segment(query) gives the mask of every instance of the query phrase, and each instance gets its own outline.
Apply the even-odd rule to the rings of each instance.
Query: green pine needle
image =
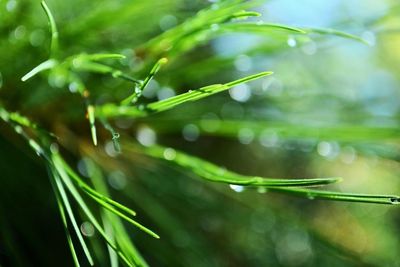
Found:
[[[379,195],[369,194],[347,193],[335,192],[329,191],[325,191],[309,189],[287,188],[271,188],[271,191],[274,191],[311,199],[321,199],[339,201],[365,203],[383,204],[396,205],[400,204],[400,197],[395,195]]]
[[[160,58],[154,65],[148,75],[144,80],[144,81],[140,83],[140,86],[135,87],[133,94],[132,94],[122,101],[121,100],[121,105],[127,105],[136,103],[138,99],[148,84],[161,67],[168,62],[167,58]]]
[[[325,28],[306,28],[308,29],[303,29],[308,33],[314,33],[326,35],[333,35],[338,36],[344,38],[351,39],[362,43],[368,45],[370,45],[370,43],[366,40],[356,35],[333,29]]]
[[[69,218],[73,226],[76,235],[81,245],[86,257],[92,267],[94,264],[92,257],[86,244],[80,230],[75,218],[74,214],[63,185],[58,175],[55,171],[52,171],[52,176],[55,181],[55,184],[58,191],[58,194],[56,192],[56,196],[59,194],[60,198],[61,196],[61,201],[64,205],[67,212]]]
[[[224,24],[220,25],[220,27],[219,31],[224,32],[232,32],[255,33],[266,33],[271,30],[279,30],[286,31],[292,33],[297,33],[304,34],[307,32],[306,31],[300,28],[282,24],[274,23],[270,23],[260,22],[256,23],[250,22],[246,22],[248,23],[240,23]]]
[[[62,221],[64,229],[66,234],[68,245],[70,249],[75,267],[80,267],[80,265],[73,242],[72,241],[71,235],[68,228],[68,225],[65,213],[64,207],[62,203],[61,197],[59,196],[59,192],[57,192],[56,185],[55,187],[54,181],[52,181],[53,189],[55,193],[57,205],[58,206]],[[49,175],[51,175],[50,172],[49,170]]]
[[[50,26],[51,36],[51,49],[50,47],[51,54],[51,58],[56,58],[59,49],[58,32],[57,27],[55,21],[55,20],[50,10],[45,1],[43,1],[42,0],[41,5],[45,12]]]
[[[95,122],[95,109],[93,105],[88,105],[87,107],[87,111],[90,127],[92,139],[94,145],[97,146],[97,136]]]
[[[53,59],[49,59],[41,63],[26,74],[21,78],[21,81],[25,82],[26,81],[39,73],[43,71],[51,69],[57,65],[59,63],[55,60]]]
[[[159,133],[164,134],[180,132],[184,126],[190,123],[197,126],[202,135],[208,135],[225,137],[237,139],[238,134],[241,129],[248,129],[254,134],[255,138],[259,138],[268,137],[272,135],[276,136],[281,139],[305,139],[328,140],[334,140],[346,142],[378,141],[381,140],[392,141],[399,140],[400,136],[400,127],[382,127],[359,125],[337,124],[333,126],[325,125],[320,126],[288,123],[281,123],[266,121],[252,121],[208,119],[196,120],[171,120],[166,119],[150,121],[149,125]],[[209,124],[218,126],[210,132],[208,128]]]
[[[190,90],[186,93],[181,94],[167,99],[155,102],[142,106],[117,106],[113,104],[106,104],[98,107],[98,116],[105,117],[143,117],[153,113],[156,113],[168,110],[185,103],[199,100],[229,89],[237,85],[251,81],[262,77],[267,76],[272,74],[272,72],[262,72],[257,74],[252,75],[224,84],[216,84],[204,87],[194,90]]]
[[[341,181],[341,178],[336,177],[332,178],[295,179],[286,179],[268,178],[253,176],[247,176],[238,174],[217,166],[211,163],[196,157],[178,151],[174,149],[160,146],[152,146],[150,147],[144,147],[139,151],[143,151],[147,155],[157,158],[169,161],[182,167],[196,174],[203,179],[214,182],[229,184],[251,186],[279,187],[284,186],[313,186],[324,185]]]
[[[160,146],[152,146],[139,149],[132,148],[136,151],[142,152],[152,157],[170,161],[186,169],[204,179],[209,181],[221,183],[248,186],[262,186],[270,190],[311,199],[325,199],[338,201],[342,201],[366,203],[387,204],[400,204],[400,197],[395,195],[382,195],[346,193],[308,189],[292,188],[295,187],[321,185],[339,182],[342,178],[324,178],[302,179],[275,179],[240,175],[217,166],[211,163],[195,157],[173,149]]]

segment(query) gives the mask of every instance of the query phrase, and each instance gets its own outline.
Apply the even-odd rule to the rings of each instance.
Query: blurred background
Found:
[[[396,1],[371,1],[351,0],[261,1],[252,9],[263,14],[250,20],[279,23],[308,28],[334,28],[362,37],[370,45],[337,36],[316,34],[300,35],[278,30],[260,34],[242,32],[222,34],[212,39],[199,39],[194,47],[164,54],[169,61],[151,82],[143,94],[146,102],[162,99],[210,84],[226,82],[261,71],[272,70],[273,75],[196,102],[185,104],[166,112],[139,119],[116,119],[111,122],[121,135],[122,155],[117,156],[106,133],[99,129],[100,144],[96,149],[92,145],[83,102],[61,73],[41,74],[24,83],[19,79],[35,66],[48,58],[50,38],[46,17],[38,1],[0,0],[0,103],[10,110],[17,110],[57,135],[68,159],[83,176],[88,175],[82,163],[82,158],[91,157],[101,166],[114,198],[139,212],[138,220],[158,233],[162,239],[154,240],[132,227],[127,227],[130,236],[150,266],[400,266],[400,215],[398,207],[392,206],[310,200],[269,192],[261,188],[247,188],[205,182],[189,172],[161,161],[142,156],[129,146],[132,142],[146,146],[157,143],[184,151],[241,174],[280,178],[343,177],[343,182],[328,188],[346,192],[400,194],[400,153],[399,149],[400,75],[400,4]],[[0,266],[72,266],[72,261],[51,187],[42,163],[6,124],[0,122]],[[155,0],[149,1],[112,1],[48,0],[59,27],[61,52],[64,57],[83,52],[92,53],[105,52],[125,54],[126,58],[113,65],[139,78],[145,77],[158,52],[146,48],[147,41],[192,17],[201,9],[218,3],[214,1]],[[104,75],[84,73],[82,78],[91,90],[91,99],[98,104],[124,98],[129,92],[129,83]],[[99,266],[108,266],[105,250],[96,240],[98,234],[82,219],[82,228],[100,257]]]

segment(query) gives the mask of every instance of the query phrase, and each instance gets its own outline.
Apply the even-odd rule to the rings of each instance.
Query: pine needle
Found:
[[[252,75],[224,84],[216,84],[204,87],[194,90],[190,90],[186,93],[181,94],[167,99],[155,102],[142,106],[117,106],[113,104],[106,104],[98,108],[98,116],[106,117],[143,117],[148,115],[152,113],[156,113],[168,110],[185,103],[202,99],[211,96],[220,92],[225,91],[237,85],[261,78],[272,74],[272,72],[263,72],[256,74]]]

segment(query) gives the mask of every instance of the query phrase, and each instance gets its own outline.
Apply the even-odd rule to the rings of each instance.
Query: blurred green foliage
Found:
[[[80,191],[107,234],[134,266],[327,266],[400,266],[398,257],[400,222],[398,206],[320,201],[315,194],[302,194],[307,198],[298,198],[287,188],[280,188],[294,196],[278,194],[271,188],[211,183],[198,178],[224,180],[229,172],[231,179],[251,179],[258,177],[302,178],[309,177],[344,177],[341,183],[327,186],[329,191],[399,195],[399,127],[400,5],[395,1],[287,1],[192,1],[188,0],[114,1],[49,0],[48,4],[58,29],[59,48],[55,50],[46,16],[38,1],[0,0],[0,117],[9,123],[0,122],[0,266],[73,266],[55,196],[44,165],[51,166],[50,181],[69,181],[60,174],[70,166],[83,178],[77,178],[77,188],[87,183],[103,196],[109,196],[138,212],[135,220],[155,231],[161,238],[154,239],[114,214],[98,208],[111,204],[91,191]],[[116,266],[117,258],[104,242],[79,203],[71,201],[76,220],[97,266]],[[70,234],[81,266],[88,265],[77,235]],[[24,82],[20,79],[44,61],[47,68]],[[274,75],[245,83],[239,79],[272,70]],[[24,127],[27,143],[10,128]],[[59,150],[66,162],[42,155],[57,155]],[[45,160],[37,158],[28,146],[39,152]],[[28,118],[20,117],[4,110],[16,111]],[[58,142],[57,149],[49,145]],[[107,232],[107,222],[113,230]]]

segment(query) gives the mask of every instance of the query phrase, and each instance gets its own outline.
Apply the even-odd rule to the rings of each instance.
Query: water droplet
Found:
[[[372,31],[367,31],[363,33],[361,37],[365,40],[366,40],[369,45],[371,46],[375,46],[376,42],[376,37],[375,33],[371,32]]]
[[[172,148],[166,148],[163,153],[164,158],[167,160],[174,160],[176,156],[176,151]]]
[[[202,33],[200,34],[195,36],[195,38],[196,42],[200,43],[206,40],[207,36],[206,33]]]
[[[65,77],[64,73],[51,73],[48,78],[48,81],[49,83],[52,87],[61,88],[65,85],[66,81],[66,75]]]
[[[162,89],[157,92],[157,96],[159,100],[162,100],[175,96],[175,91],[171,88],[167,87],[163,87]]]
[[[230,93],[231,98],[239,102],[245,102],[249,100],[251,96],[251,91],[248,85],[246,84],[241,84],[234,87],[229,90],[229,95]]]
[[[117,190],[122,190],[126,187],[127,183],[126,175],[122,172],[122,171],[118,170],[110,173],[107,178],[108,182],[112,188],[116,189]]]
[[[266,93],[271,96],[280,96],[282,93],[283,89],[283,85],[281,81],[273,77],[272,77],[268,79],[264,79],[262,86],[263,92]]]
[[[224,175],[226,172],[226,168],[224,167],[219,167],[218,172],[217,170],[218,174],[219,175]]]
[[[307,55],[314,55],[317,51],[317,45],[314,41],[310,41],[310,42],[305,43],[301,48],[302,51]]]
[[[89,177],[90,175],[87,168],[87,160],[89,159],[85,158],[83,158],[78,161],[77,166],[78,171],[81,175],[85,177]]]
[[[177,25],[178,21],[176,17],[170,14],[167,14],[161,18],[159,22],[159,27],[160,25],[161,30],[165,31]]]
[[[10,121],[9,120],[9,116],[7,112],[2,109],[0,109],[0,115],[1,119],[5,121],[6,122]]]
[[[258,193],[264,193],[268,192],[268,191],[266,187],[258,187],[257,190]]]
[[[189,125],[185,125],[182,131],[183,136],[185,140],[190,141],[196,141],[198,138],[200,134],[199,128],[196,125],[192,124],[187,124]]]
[[[296,39],[292,37],[289,37],[287,41],[287,44],[291,47],[296,47],[297,43]]]
[[[327,156],[331,153],[332,147],[330,143],[325,141],[319,143],[317,149],[318,153],[322,156]]]
[[[391,199],[390,197],[390,201],[394,204],[400,204],[400,198],[396,197],[392,197]]]
[[[308,153],[312,151],[315,145],[315,141],[313,140],[299,140],[298,142],[297,140],[297,145],[300,150],[300,151]]]
[[[155,131],[147,126],[142,126],[138,129],[136,137],[140,144],[144,145],[145,146],[150,146],[155,144],[156,142],[157,137]]]
[[[110,141],[106,143],[104,147],[106,154],[111,157],[116,157],[119,153],[120,152],[116,151],[115,146],[113,141]]]
[[[251,129],[247,128],[243,128],[239,130],[238,135],[238,139],[241,144],[249,144],[253,141],[254,137],[254,133]]]
[[[38,30],[33,31],[29,36],[29,41],[32,46],[37,47],[41,46],[43,43],[45,39],[45,34],[43,30],[38,29]]]
[[[117,119],[115,122],[116,126],[123,129],[128,129],[132,127],[133,121],[132,119]]]
[[[123,114],[127,112],[128,108],[129,107],[123,106],[119,106],[118,108],[118,112]]]
[[[260,177],[257,177],[253,178],[254,182],[259,184],[263,182],[264,180],[264,178]]]
[[[331,142],[323,141],[319,143],[317,147],[318,154],[329,159],[334,159],[338,155],[340,151],[340,147],[339,146],[336,142]]]
[[[119,133],[115,132],[113,133],[112,134],[112,141],[114,146],[114,150],[118,153],[121,153],[121,149],[119,141],[120,135]]]
[[[92,223],[86,221],[81,224],[80,229],[83,235],[88,236],[86,237],[90,237],[94,235],[95,230],[93,225],[92,224]]]
[[[282,266],[309,266],[310,260],[312,258],[313,252],[308,234],[305,230],[299,227],[295,227],[291,226],[286,228],[279,231],[279,235],[276,235],[276,244],[275,249],[277,257]]]
[[[78,83],[74,82],[73,82],[69,84],[68,87],[69,91],[72,93],[76,93],[78,91],[79,85]]]
[[[23,130],[21,126],[17,125],[18,126],[14,126],[16,127],[14,128],[17,133],[20,134],[21,134]]]
[[[212,4],[211,7],[212,10],[218,10],[219,9],[219,5],[215,3],[216,4]]]
[[[265,130],[260,134],[259,139],[259,141],[262,146],[266,147],[270,147],[277,146],[279,142],[279,138],[276,132],[269,130]]]
[[[18,40],[20,40],[24,37],[26,33],[26,29],[25,26],[21,25],[17,27],[14,31],[14,38]]]
[[[122,75],[122,71],[116,70],[118,71],[113,71],[112,73],[112,77],[117,78],[121,76]]]
[[[213,113],[208,113],[204,115],[203,115],[200,122],[200,125],[203,130],[207,132],[215,132],[220,126],[220,121],[217,115]]]
[[[17,6],[17,1],[15,0],[9,0],[6,5],[6,8],[8,12],[11,12],[15,10]]]
[[[29,144],[35,151],[38,156],[39,156],[43,155],[43,151],[42,149],[37,142],[32,139],[29,139]]]
[[[78,68],[81,66],[82,62],[82,61],[78,56],[76,59],[75,57],[72,61],[72,63],[73,67]]]
[[[156,94],[160,87],[158,83],[155,79],[152,79],[147,85],[145,89],[143,90],[142,95],[147,98],[153,98],[157,95]]]
[[[237,70],[240,71],[244,72],[249,71],[252,66],[252,61],[250,57],[246,55],[242,54],[242,55],[237,56],[234,62],[234,64]]]
[[[244,191],[244,186],[239,185],[235,185],[231,184],[228,186],[234,191],[239,193]]]
[[[50,145],[50,149],[51,153],[58,153],[59,149],[59,147],[57,143],[53,143]]]
[[[143,81],[140,81],[140,86],[136,84],[135,84],[134,88],[134,92],[137,94],[141,94],[142,93],[141,88],[143,85]]]
[[[351,164],[357,159],[357,155],[356,151],[353,147],[347,146],[343,148],[340,157],[341,161],[346,164]]]
[[[112,134],[112,139],[114,140],[120,138],[120,134],[116,132]]]
[[[211,28],[212,31],[216,31],[220,29],[218,28],[220,28],[218,24],[212,24],[210,28]]]
[[[125,66],[129,66],[130,62],[135,60],[136,56],[134,50],[130,48],[124,48],[126,49],[121,49],[119,53],[125,56],[125,58],[121,58],[120,61],[121,64]]]

